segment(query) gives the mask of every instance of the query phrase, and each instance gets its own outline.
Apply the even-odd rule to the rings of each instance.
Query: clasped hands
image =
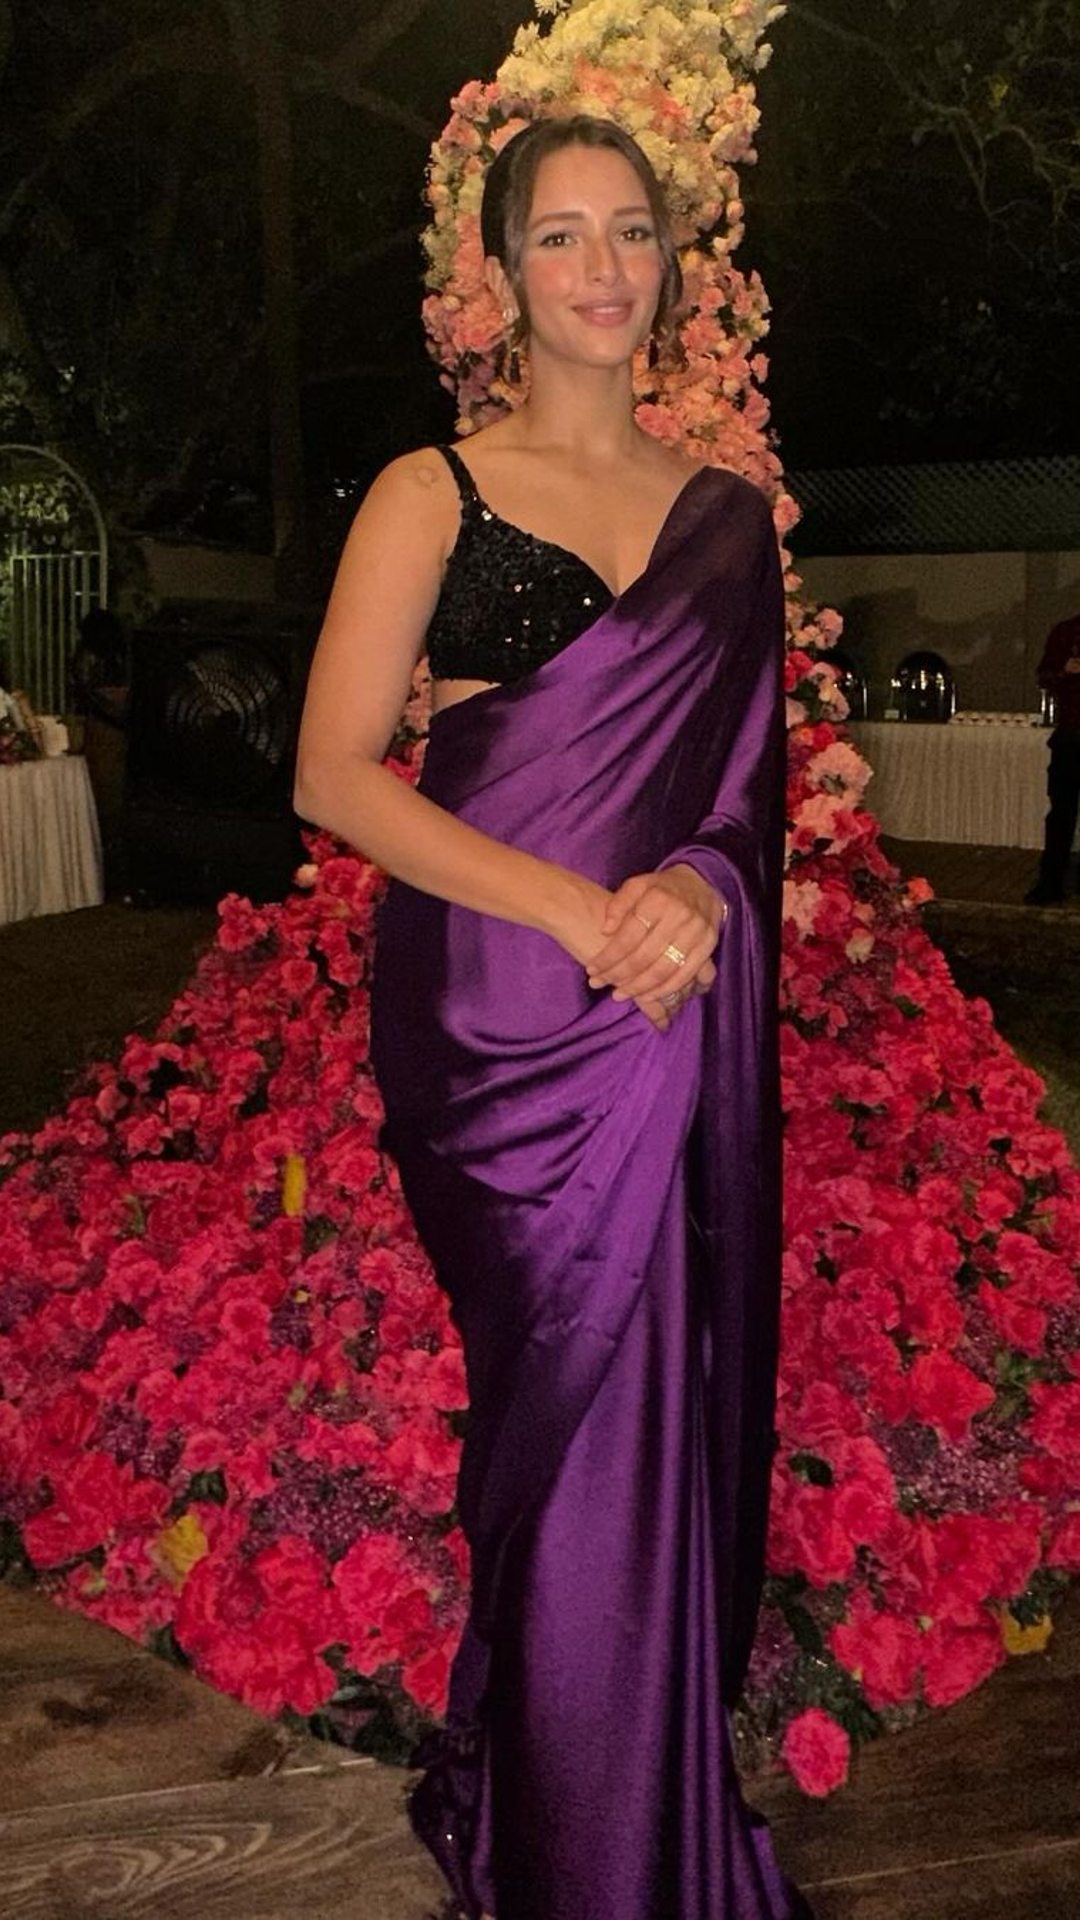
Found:
[[[727,915],[727,903],[690,865],[680,864],[657,872],[632,876],[606,898],[600,930],[605,942],[584,962],[590,988],[611,987],[613,1001],[633,1000],[659,1030],[666,1031],[674,1016],[689,999],[708,991],[717,975],[713,955]]]

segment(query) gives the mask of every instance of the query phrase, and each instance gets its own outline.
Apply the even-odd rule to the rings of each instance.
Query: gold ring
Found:
[[[638,918],[639,922],[645,926],[647,930],[653,930],[655,923],[638,913],[637,910],[633,910],[634,917]]]
[[[670,944],[664,948],[664,957],[668,958],[675,964],[679,966],[685,965],[687,957],[675,944]]]

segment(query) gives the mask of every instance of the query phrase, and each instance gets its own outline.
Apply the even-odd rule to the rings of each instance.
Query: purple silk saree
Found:
[[[776,1865],[767,1825],[741,1801],[728,1722],[749,1659],[763,1572],[778,1340],[780,1197],[777,983],[784,789],[782,576],[771,515],[761,492],[728,470],[708,469],[691,477],[669,513],[644,573],[559,655],[523,679],[464,700],[433,717],[420,790],[483,832],[615,887],[630,874],[690,862],[729,902],[715,985],[659,1033],[632,1003],[615,1004],[551,938],[392,883],[380,915],[373,1000],[373,1061],[407,1198],[464,1342],[470,1399],[458,1501],[472,1562],[471,1614],[453,1668],[447,1727],[425,1744],[410,1817],[474,1920],[790,1920],[809,1911]]]

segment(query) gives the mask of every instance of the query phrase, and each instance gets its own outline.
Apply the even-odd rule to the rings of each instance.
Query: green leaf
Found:
[[[834,1473],[828,1461],[808,1451],[803,1451],[790,1455],[789,1466],[795,1475],[809,1484],[820,1486],[831,1486],[834,1482]]]
[[[194,1501],[202,1501],[222,1505],[227,1503],[227,1490],[224,1470],[219,1468],[196,1473],[190,1480],[183,1496],[184,1504]]]
[[[819,1658],[825,1652],[825,1644],[821,1631],[813,1617],[805,1608],[789,1600],[783,1607],[784,1616],[799,1647],[804,1651]]]

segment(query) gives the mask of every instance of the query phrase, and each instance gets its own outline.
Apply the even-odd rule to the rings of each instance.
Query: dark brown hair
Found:
[[[648,200],[663,263],[663,275],[653,327],[658,337],[669,327],[682,295],[683,281],[663,191],[643,150],[628,132],[612,120],[584,114],[547,117],[534,121],[511,138],[501,150],[486,172],[480,212],[483,254],[497,257],[507,274],[521,314],[514,332],[515,345],[528,335],[529,318],[521,271],[521,262],[538,169],[546,155],[572,145],[609,148],[622,153],[639,177]]]

